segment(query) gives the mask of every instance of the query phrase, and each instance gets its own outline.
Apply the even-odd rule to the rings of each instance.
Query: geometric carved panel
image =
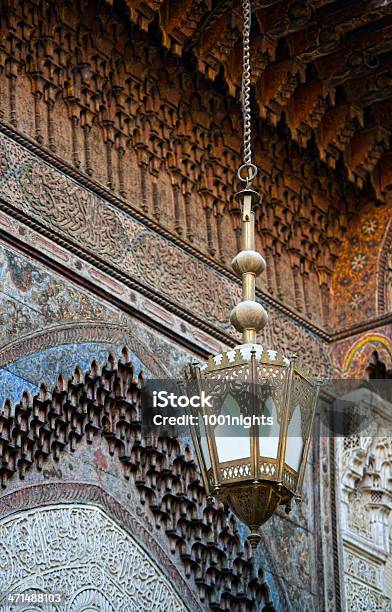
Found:
[[[62,604],[46,604],[46,609],[70,612],[95,610],[133,612],[166,610],[172,612],[185,612],[187,608],[183,604],[173,587],[148,555],[131,536],[100,509],[91,505],[62,504],[23,511],[0,520],[0,592],[3,597],[8,592],[63,593]],[[0,605],[2,611],[9,607]],[[26,609],[32,608],[26,603]]]
[[[390,612],[391,609],[389,600],[384,596],[382,592],[378,592],[370,588],[365,584],[360,583],[348,578],[346,585],[346,609],[351,612]]]

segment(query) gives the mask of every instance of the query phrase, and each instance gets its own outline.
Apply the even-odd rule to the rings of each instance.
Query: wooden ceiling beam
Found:
[[[259,105],[260,113],[264,118],[268,118],[272,124],[276,125],[280,118],[282,110],[287,106],[292,96],[299,85],[305,83],[305,68],[304,64],[295,58],[278,63],[270,64],[264,71],[256,86],[256,99]]]
[[[269,64],[273,63],[275,59],[276,41],[265,35],[261,35],[252,41],[252,68],[251,75],[252,83],[256,84],[261,77],[264,71]],[[230,95],[235,96],[240,93],[242,72],[242,45],[237,44],[233,47],[224,67],[226,81],[228,85]]]
[[[298,86],[287,107],[286,117],[293,138],[298,141],[301,146],[305,146],[312,134],[312,130],[317,129],[329,105],[334,105],[334,88],[330,87],[327,82],[315,81]]]
[[[336,0],[307,0],[300,2],[299,1],[290,3],[285,0],[254,0],[253,7],[255,14],[256,14],[263,32],[268,33],[272,36],[277,37],[285,35],[290,32],[302,29],[308,24],[314,14],[320,9],[336,2]]]
[[[392,97],[392,70],[389,64],[381,66],[366,79],[361,76],[350,80],[343,86],[347,101],[351,102],[355,104],[360,104],[363,109],[376,102]]]
[[[368,69],[373,70],[378,67],[380,60],[378,56],[385,54],[392,51],[392,22],[381,29],[375,31],[363,32],[359,35],[355,37],[337,51],[330,55],[315,61],[315,65],[319,78],[324,79],[332,79],[337,85],[337,82],[343,80],[348,76],[355,76],[362,69]]]
[[[205,16],[211,9],[211,0],[181,0],[181,2],[168,2],[164,3],[160,11],[160,25],[163,36],[163,42],[165,47],[180,55],[183,49],[188,46],[191,40],[198,36],[198,29]]]
[[[345,159],[347,166],[349,179],[361,189],[369,174],[371,174],[384,153],[386,152],[389,146],[389,141],[390,133],[383,127],[377,125],[361,131],[354,134],[349,146],[345,152]]]
[[[226,6],[222,13],[213,25],[204,30],[199,38],[197,45],[192,48],[197,60],[199,71],[213,80],[217,75],[221,66],[225,65],[230,54],[238,41],[241,37],[241,20]]]
[[[392,193],[392,152],[386,152],[381,158],[378,164],[377,172],[374,177],[373,184],[375,188],[377,196],[380,200],[384,200],[387,196],[387,195]]]
[[[286,41],[292,55],[297,57],[306,63],[314,61],[342,49],[348,44],[352,50],[358,48],[366,48],[368,44],[367,39],[382,38],[387,42],[389,33],[383,34],[384,24],[388,27],[392,12],[392,5],[389,3],[372,11],[367,8],[370,3],[366,0],[361,0],[354,5],[350,3],[351,11],[341,14],[342,21],[335,21],[333,13],[329,15],[325,14],[319,22],[312,21],[306,29],[288,35]],[[364,32],[363,27],[379,23],[379,27],[374,31],[370,28]],[[378,5],[381,0],[377,0]]]
[[[253,27],[252,50],[252,79],[261,116],[275,126],[284,112],[293,139],[304,147],[314,134],[321,159],[333,168],[339,158],[344,160],[351,181],[360,187],[371,176],[376,192],[381,195],[388,185],[386,151],[389,145],[389,132],[392,128],[392,68],[392,3],[385,0],[254,0],[253,8],[257,23]],[[125,0],[130,10],[131,18],[144,31],[158,13],[164,46],[179,56],[186,50],[195,56],[198,71],[213,81],[222,70],[229,94],[239,100],[241,88],[242,62],[242,18],[240,1],[220,0],[212,6],[212,0]],[[380,171],[384,173],[379,181],[374,178]]]
[[[313,10],[309,1],[298,3],[288,4],[286,0],[281,0],[272,6],[267,8],[256,10],[255,14],[260,26],[261,31],[267,34],[273,38],[278,38],[283,36],[290,32],[304,29],[312,19],[313,15]]]

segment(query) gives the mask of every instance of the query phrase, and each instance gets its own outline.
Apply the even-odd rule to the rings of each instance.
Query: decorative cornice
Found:
[[[364,322],[353,325],[341,330],[339,330],[330,336],[329,342],[336,342],[348,338],[352,337],[358,334],[366,332],[370,330],[374,330],[378,328],[383,327],[392,323],[392,313],[386,313],[368,320]]]

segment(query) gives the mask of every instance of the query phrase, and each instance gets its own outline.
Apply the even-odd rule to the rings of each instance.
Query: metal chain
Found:
[[[240,180],[246,182],[248,187],[257,174],[257,168],[252,162],[252,149],[251,140],[252,136],[251,129],[251,106],[250,99],[251,77],[250,46],[251,20],[251,0],[242,0],[243,18],[243,62],[242,85],[242,102],[243,124],[243,164],[238,171],[238,176]]]
[[[242,4],[243,12],[243,63],[242,86],[242,101],[243,123],[243,154],[244,164],[248,166],[252,163],[251,132],[251,116],[250,93],[251,66],[250,63],[250,42],[251,20],[251,0],[243,0]]]

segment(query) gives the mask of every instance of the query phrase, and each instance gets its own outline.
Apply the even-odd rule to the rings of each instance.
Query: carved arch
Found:
[[[107,610],[121,610],[134,609],[135,604],[146,610],[168,609],[178,612],[184,612],[188,609],[201,610],[200,604],[168,555],[138,520],[104,490],[92,485],[60,484],[54,488],[49,485],[39,485],[11,493],[1,500],[0,527],[5,566],[0,578],[2,593],[11,591],[42,593],[62,593],[63,598],[59,609],[70,612],[88,609]],[[13,513],[4,512],[8,503],[12,503]],[[56,545],[61,547],[60,555]]]
[[[377,296],[378,306],[378,312],[381,314],[392,312],[392,219],[390,219],[383,243],[380,254],[378,266],[378,292]]]
[[[392,340],[385,335],[380,333],[369,333],[355,341],[351,347],[347,351],[343,360],[343,372],[344,376],[348,376],[361,378],[365,376],[367,367],[371,359],[373,352],[377,351],[382,359],[388,363],[392,363]]]
[[[129,347],[149,369],[154,375],[164,377],[170,375],[166,367],[158,361],[147,345],[126,325],[119,325],[106,322],[90,322],[83,321],[66,325],[56,325],[48,327],[41,331],[25,335],[4,346],[0,350],[0,367],[13,362],[44,349],[55,347],[63,344],[87,342],[106,342]]]

